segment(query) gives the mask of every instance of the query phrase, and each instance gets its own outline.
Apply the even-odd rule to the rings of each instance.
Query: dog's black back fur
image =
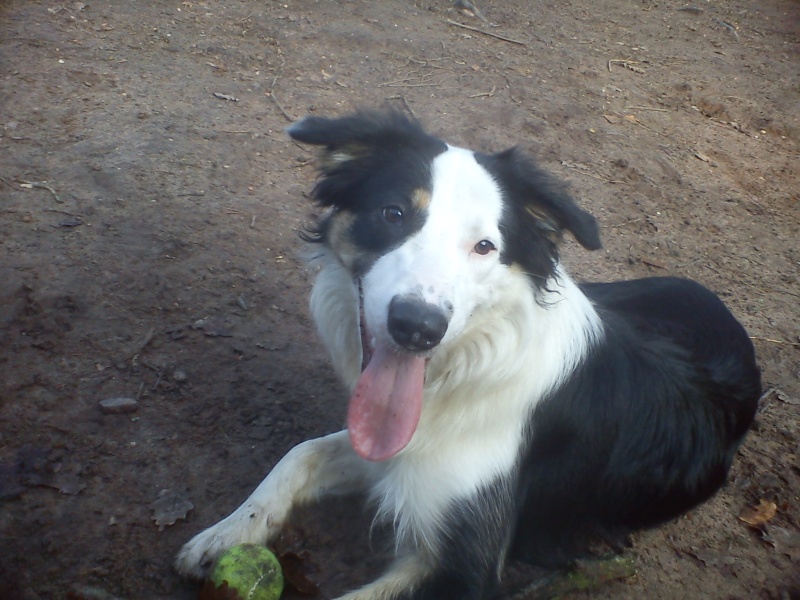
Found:
[[[761,387],[752,345],[745,331],[716,296],[695,282],[672,278],[655,278],[615,283],[582,285],[584,293],[593,300],[606,326],[607,337],[568,382],[537,407],[532,423],[533,441],[524,458],[519,498],[521,509],[514,549],[520,556],[541,564],[558,564],[580,553],[592,534],[614,539],[635,529],[651,527],[678,516],[709,498],[724,482],[733,457],[753,419]]]

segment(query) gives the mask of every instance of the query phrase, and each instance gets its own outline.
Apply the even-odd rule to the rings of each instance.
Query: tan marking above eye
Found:
[[[431,199],[428,191],[423,188],[417,188],[412,194],[411,200],[414,206],[417,210],[423,210],[427,209],[430,204]]]

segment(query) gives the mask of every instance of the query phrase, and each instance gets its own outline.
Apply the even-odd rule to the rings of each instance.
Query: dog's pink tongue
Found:
[[[371,461],[385,460],[395,455],[409,443],[416,429],[421,412],[425,365],[425,359],[409,354],[395,352],[391,349],[379,347],[375,349],[368,365],[361,375],[349,403],[347,424],[352,445],[359,455]]]

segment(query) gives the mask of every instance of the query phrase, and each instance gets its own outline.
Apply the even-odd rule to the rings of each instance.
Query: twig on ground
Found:
[[[622,181],[610,179],[605,177],[589,172],[586,168],[570,163],[566,161],[562,161],[562,165],[568,168],[576,171],[582,174],[607,183],[618,184],[625,183]]]
[[[608,225],[608,227],[613,228],[618,228],[623,227],[636,222],[641,221],[641,220],[640,216],[639,218],[635,218],[621,223]]]
[[[401,100],[404,106],[411,116],[417,119],[419,118],[404,96],[400,95],[393,96],[387,97],[387,100]]]
[[[760,397],[758,401],[758,406],[760,406],[774,393],[778,390],[778,388],[774,386],[773,386],[763,393]]]
[[[645,111],[666,112],[670,111],[667,109],[653,107],[633,106],[626,106],[624,110],[640,110]]]
[[[497,86],[493,86],[491,90],[488,92],[484,92],[476,94],[470,95],[469,98],[488,97],[493,97],[494,94]]]
[[[469,30],[507,42],[519,45],[525,46],[529,45],[526,42],[517,40],[500,35],[467,25],[448,19],[446,19],[446,22],[454,26],[460,27]]]
[[[438,82],[410,83],[393,83],[379,84],[378,87],[405,88],[430,87],[440,87],[449,77],[445,77]]]
[[[624,119],[656,134],[657,135],[662,135],[658,131],[647,125],[642,122],[633,115],[624,115]]]
[[[155,329],[151,328],[143,337],[140,341],[133,345],[127,353],[126,358],[133,360],[137,359],[136,358],[153,339],[155,334]]]
[[[151,389],[153,391],[155,391],[160,383],[163,377],[163,372],[159,370],[157,373],[157,379]]]
[[[641,262],[646,265],[654,268],[661,269],[667,269],[668,267],[652,259],[646,258],[640,258]]]
[[[402,87],[410,85],[410,82],[417,82],[427,84],[429,85],[434,76],[434,73],[426,73],[422,75],[415,75],[419,72],[419,68],[415,70],[410,72],[404,77],[400,79],[397,79],[379,84],[378,87]]]
[[[61,214],[78,218],[82,218],[82,215],[81,215],[66,211],[52,208],[46,208],[45,211]]]
[[[57,203],[61,203],[63,202],[53,188],[43,181],[41,182],[33,182],[18,180],[19,184],[23,187],[43,189],[48,191],[52,194],[54,198]]]
[[[800,348],[800,343],[781,340],[776,340],[776,339],[754,336],[750,336],[750,340],[759,341],[781,345],[787,345]]]
[[[610,73],[612,64],[619,64],[628,69],[638,74],[645,74],[645,70],[636,66],[640,62],[629,59],[610,59],[607,65]]]
[[[286,111],[281,103],[278,99],[274,91],[275,85],[279,77],[277,74],[273,79],[272,83],[270,87],[269,94],[273,101],[276,105],[282,114],[291,124],[294,120]]]
[[[735,36],[738,41],[739,35],[736,27],[729,23],[718,18],[713,18],[712,21],[720,25],[724,28],[730,33]]]

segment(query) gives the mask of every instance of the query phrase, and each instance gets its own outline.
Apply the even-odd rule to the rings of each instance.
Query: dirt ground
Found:
[[[629,554],[637,564],[637,575],[574,596],[584,599],[785,598],[800,596],[800,205],[800,59],[800,4],[795,0],[605,0],[479,1],[482,19],[443,0],[207,0],[128,2],[120,0],[4,0],[0,10],[0,599],[194,599],[199,585],[179,579],[170,566],[182,543],[235,508],[294,443],[340,429],[346,401],[318,342],[306,308],[311,276],[304,267],[298,233],[314,210],[307,196],[314,180],[313,152],[290,141],[282,129],[305,114],[337,115],[357,107],[391,106],[417,115],[432,131],[457,144],[494,152],[519,143],[572,186],[575,195],[601,222],[605,249],[591,254],[567,243],[564,262],[579,280],[594,280],[672,274],[696,278],[720,294],[753,335],[766,388],[756,425],[737,458],[729,486],[706,505],[667,527],[637,535]],[[303,510],[288,543],[327,599],[367,580],[381,564],[375,541],[370,547],[362,502],[348,499],[322,511]],[[135,412],[109,413],[99,402],[119,396],[136,400]],[[511,565],[506,595],[518,584],[519,568]]]

